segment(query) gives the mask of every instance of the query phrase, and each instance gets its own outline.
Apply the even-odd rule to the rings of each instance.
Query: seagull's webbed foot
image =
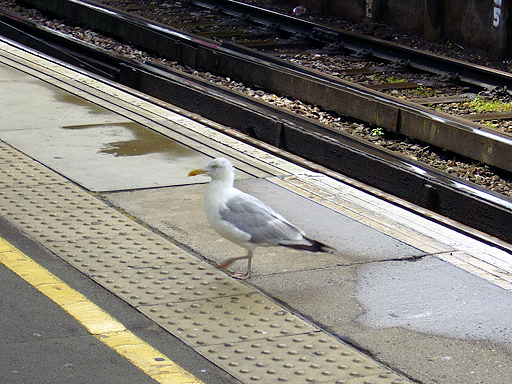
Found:
[[[240,272],[234,273],[230,276],[232,277],[241,280],[245,280],[249,278],[251,275],[251,271],[248,271],[244,273],[238,273]]]

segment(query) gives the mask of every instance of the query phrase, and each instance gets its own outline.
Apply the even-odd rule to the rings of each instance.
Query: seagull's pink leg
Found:
[[[230,258],[223,262],[217,266],[219,269],[223,269],[223,270],[227,268],[234,262],[238,260],[240,260],[248,258],[248,255],[245,256],[237,257]]]
[[[245,256],[229,258],[229,259],[218,265],[219,270],[220,269],[225,269],[229,267],[232,263],[238,260],[247,259],[248,259],[248,267],[246,272],[244,273],[235,273],[231,276],[238,279],[244,280],[250,277],[251,273],[251,269],[252,257],[253,256],[252,251],[248,251],[248,254]]]

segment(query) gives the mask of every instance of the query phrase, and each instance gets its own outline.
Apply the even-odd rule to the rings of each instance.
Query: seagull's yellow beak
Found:
[[[189,176],[194,176],[202,174],[205,174],[206,172],[199,168],[197,169],[195,169],[189,172],[188,176],[191,177]]]

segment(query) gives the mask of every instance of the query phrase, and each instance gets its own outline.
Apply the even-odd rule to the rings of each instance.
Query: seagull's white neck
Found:
[[[205,198],[205,203],[209,205],[214,204],[215,201],[223,201],[217,199],[221,196],[224,196],[232,190],[233,186],[234,179],[234,175],[232,174],[226,175],[222,178],[216,178],[211,180],[207,187]],[[211,200],[208,202],[206,201]]]
[[[228,168],[218,169],[216,171],[209,173],[211,180],[207,187],[204,199],[205,207],[210,207],[211,210],[217,212],[219,204],[225,204],[225,201],[222,197],[229,195],[233,188],[234,176],[234,172]]]
[[[208,185],[207,188],[208,193],[212,193],[216,194],[216,195],[232,188],[233,186],[233,181],[232,179],[228,180],[216,179],[218,180],[212,179]]]

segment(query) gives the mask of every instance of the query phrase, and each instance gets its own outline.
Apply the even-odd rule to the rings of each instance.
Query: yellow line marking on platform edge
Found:
[[[73,289],[57,277],[24,254],[4,239],[0,237],[0,262],[8,268],[52,300],[80,323],[94,336],[128,360],[156,381],[163,384],[204,384],[198,379],[128,330],[122,324],[80,293]]]

